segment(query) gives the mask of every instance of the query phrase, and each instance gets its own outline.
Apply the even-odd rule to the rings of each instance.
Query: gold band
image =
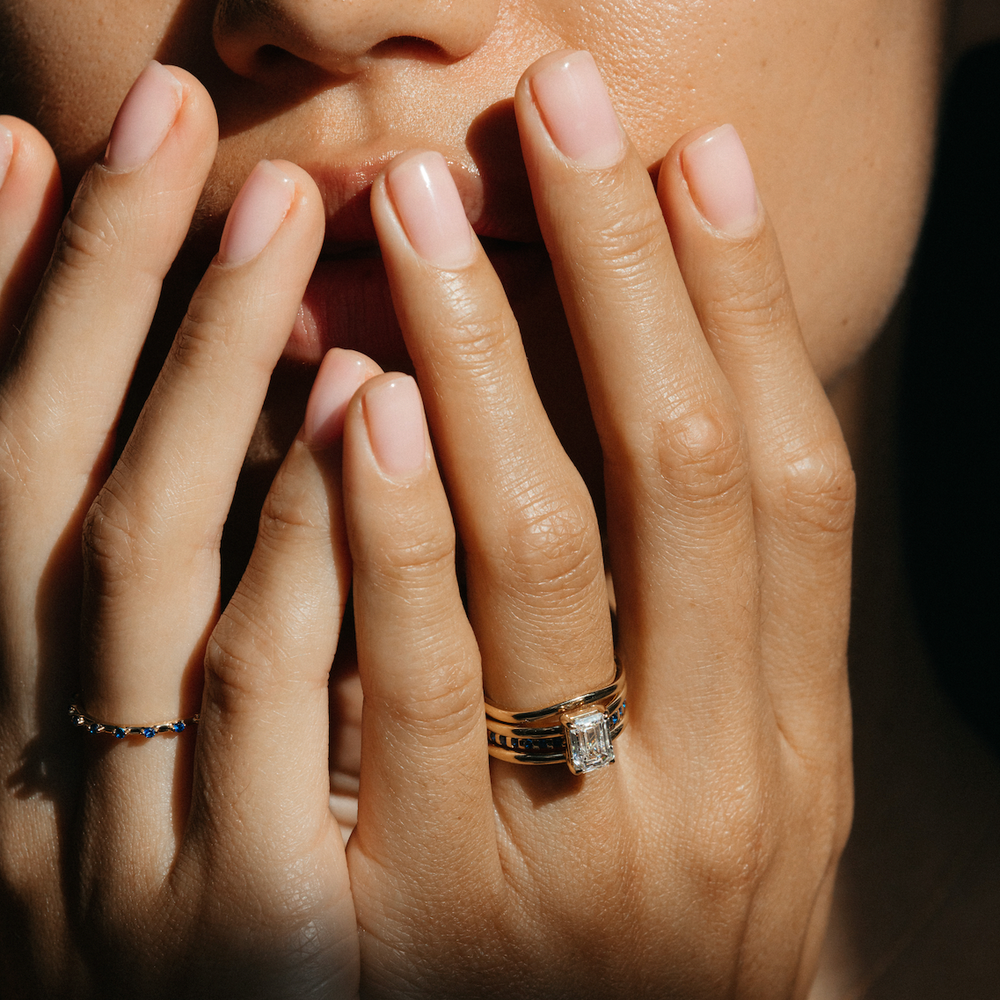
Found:
[[[121,725],[102,722],[93,718],[76,703],[70,706],[69,713],[71,724],[80,728],[84,728],[91,734],[108,734],[120,739],[133,735],[138,735],[147,738],[166,733],[180,733],[190,726],[200,721],[200,715],[197,714],[187,718],[158,723],[141,725]]]
[[[605,766],[615,760],[613,741],[626,726],[626,684],[622,667],[619,661],[613,683],[605,687],[538,710],[511,713],[486,702],[486,718],[488,734],[488,750],[491,756],[510,762],[535,765],[565,762],[574,774],[582,774]]]

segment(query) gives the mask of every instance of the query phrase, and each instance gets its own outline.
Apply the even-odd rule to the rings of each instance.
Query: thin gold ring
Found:
[[[123,740],[126,736],[139,735],[148,739],[158,735],[169,733],[181,733],[190,726],[200,722],[200,715],[196,714],[186,718],[151,724],[133,725],[124,725],[102,722],[89,715],[79,704],[79,699],[69,707],[69,715],[71,724],[92,734],[107,734]]]

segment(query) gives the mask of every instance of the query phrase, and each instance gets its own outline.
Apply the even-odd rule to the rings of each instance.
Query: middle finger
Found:
[[[516,710],[537,708],[607,684],[614,672],[610,623],[599,532],[590,495],[553,431],[534,387],[516,323],[498,279],[472,231],[444,159],[435,153],[412,153],[396,160],[372,191],[372,209],[398,314],[423,390],[428,417],[466,555],[469,614],[480,647],[487,698],[501,707]]]

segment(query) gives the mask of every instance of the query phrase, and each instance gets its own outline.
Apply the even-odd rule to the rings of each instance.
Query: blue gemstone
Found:
[[[89,727],[89,732],[92,734],[97,734],[100,730],[100,726],[96,723],[92,723]]]
[[[178,733],[184,731],[186,727],[184,721],[179,721],[174,723],[172,727],[173,731]]]
[[[121,728],[116,728],[114,732],[115,737],[119,739],[123,739],[126,734],[125,730]]]
[[[153,737],[155,734],[155,729],[147,727],[142,730],[142,735],[144,735],[147,739]]]

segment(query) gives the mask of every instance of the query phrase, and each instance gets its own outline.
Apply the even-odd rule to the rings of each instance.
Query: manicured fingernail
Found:
[[[593,58],[588,52],[581,51],[568,54],[547,64],[531,78],[531,91],[544,123],[555,145],[566,156],[584,166],[598,168],[611,166],[620,160],[624,149],[624,137],[607,91]]]
[[[386,183],[388,192],[408,238],[415,251],[428,262],[445,269],[455,269],[468,264],[472,260],[473,247],[470,228],[463,204],[444,158],[436,152],[424,152],[396,159],[387,170]]]
[[[681,167],[696,206],[710,225],[731,236],[743,236],[751,232],[756,224],[759,210],[757,192],[750,163],[738,134],[733,126],[726,124],[690,142],[681,152],[680,159]]]
[[[254,168],[232,206],[221,238],[219,260],[225,264],[245,263],[260,253],[273,237],[290,209],[295,189],[294,181],[270,161],[262,160]]]
[[[2,187],[13,156],[13,135],[11,131],[4,126],[0,126],[0,187]]]
[[[129,172],[147,162],[159,148],[175,121],[183,99],[183,89],[177,78],[156,61],[152,61],[135,81],[121,106],[112,129],[104,160],[106,166],[114,172]]]
[[[364,412],[373,454],[381,469],[389,476],[404,476],[423,469],[426,459],[426,452],[422,405],[416,383],[410,376],[400,375],[374,386],[364,395]]]
[[[308,400],[304,422],[304,434],[307,445],[315,450],[328,447],[341,437],[347,406],[356,391],[371,375],[371,367],[364,356],[357,352],[335,348],[328,351],[321,364]]]

